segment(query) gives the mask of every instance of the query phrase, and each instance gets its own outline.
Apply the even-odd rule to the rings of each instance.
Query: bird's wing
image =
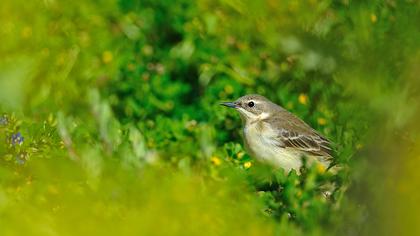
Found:
[[[277,138],[279,139],[279,143],[282,147],[295,149],[312,155],[319,156],[332,157],[332,150],[330,146],[330,142],[325,138],[321,136],[316,133],[300,133],[292,130],[280,129]]]
[[[289,112],[286,112],[280,116],[275,117],[268,120],[268,124],[272,124],[272,128],[275,128],[276,137],[278,145],[282,147],[287,148],[295,149],[304,153],[305,153],[317,156],[323,156],[329,159],[333,158],[332,157],[332,153],[331,144],[329,140],[325,138],[300,119]]]

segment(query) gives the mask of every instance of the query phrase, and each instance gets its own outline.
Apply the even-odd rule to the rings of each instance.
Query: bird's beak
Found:
[[[224,102],[219,105],[221,105],[226,106],[232,108],[236,108],[237,107],[236,103],[232,102]]]

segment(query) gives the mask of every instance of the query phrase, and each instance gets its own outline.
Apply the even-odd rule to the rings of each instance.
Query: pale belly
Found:
[[[260,161],[277,167],[283,168],[287,173],[292,169],[299,171],[302,164],[301,159],[301,153],[292,150],[280,147],[274,138],[276,134],[267,129],[267,127],[259,127],[256,125],[249,125],[244,130],[245,145],[249,152],[253,156]]]

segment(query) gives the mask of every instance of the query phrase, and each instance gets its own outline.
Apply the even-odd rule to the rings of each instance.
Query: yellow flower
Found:
[[[102,56],[102,60],[104,64],[108,64],[109,63],[113,60],[113,56],[112,52],[108,51],[104,51],[106,52],[103,52]]]
[[[317,172],[321,174],[324,173],[325,173],[326,169],[327,168],[323,165],[318,163],[316,166]]]
[[[321,125],[326,125],[327,121],[325,118],[321,118],[321,117],[317,119],[318,124]]]
[[[371,21],[372,23],[376,23],[377,21],[377,16],[376,15],[372,13],[370,16]]]
[[[247,169],[251,167],[252,165],[253,164],[249,161],[246,162],[242,165]]]
[[[244,152],[240,152],[238,153],[237,154],[237,158],[240,159],[246,154]]]
[[[214,155],[211,159],[212,164],[216,166],[219,166],[221,164],[221,160],[217,157],[215,156]]]
[[[363,144],[359,143],[357,144],[356,145],[356,149],[359,150],[363,148]]]
[[[306,94],[302,93],[301,93],[298,98],[299,103],[304,104],[302,105],[306,105],[308,102],[308,96]]]

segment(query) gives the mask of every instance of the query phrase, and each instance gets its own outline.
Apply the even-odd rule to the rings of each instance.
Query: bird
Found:
[[[332,143],[301,119],[282,107],[274,103],[265,97],[257,94],[244,95],[233,102],[223,102],[222,105],[232,108],[239,112],[243,125],[243,135],[245,148],[251,156],[256,158],[260,162],[266,163],[277,168],[283,168],[287,173],[294,169],[298,174],[305,162],[309,164],[316,164],[327,171],[333,159]]]

